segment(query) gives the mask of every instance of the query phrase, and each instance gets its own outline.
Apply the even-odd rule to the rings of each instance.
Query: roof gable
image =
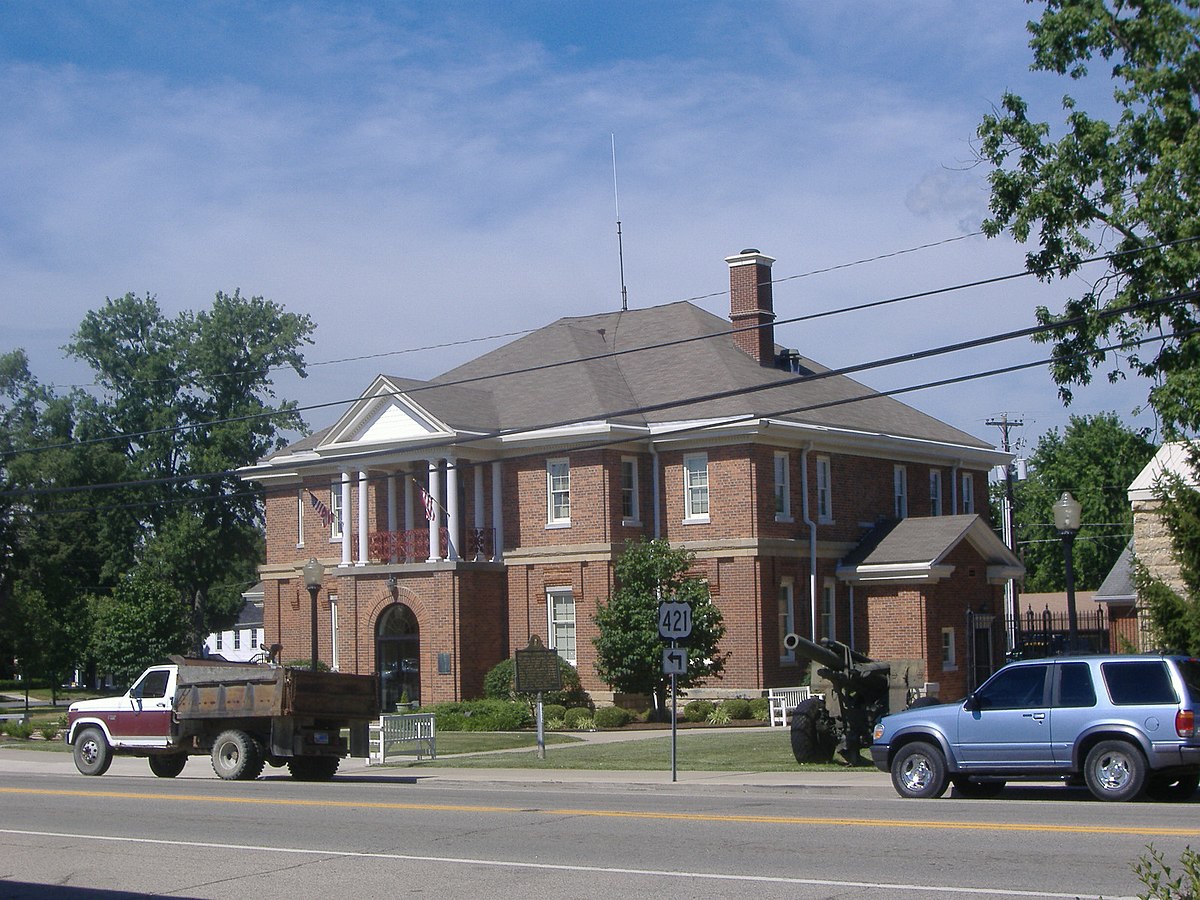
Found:
[[[318,450],[334,446],[343,447],[348,444],[372,444],[401,443],[453,435],[453,429],[404,393],[400,381],[380,375],[328,432],[318,446]],[[409,381],[409,385],[421,383]]]
[[[965,541],[976,551],[987,566],[988,581],[996,583],[1023,576],[1024,569],[1021,563],[977,514],[933,517],[913,517],[882,523],[867,533],[859,544],[838,566],[838,577],[852,583],[880,582],[887,583],[910,582],[935,583],[949,577],[955,568],[946,561],[950,554]]]

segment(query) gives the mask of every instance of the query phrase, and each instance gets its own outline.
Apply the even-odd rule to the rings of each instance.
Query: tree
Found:
[[[662,674],[662,651],[664,644],[658,633],[657,607],[660,602],[674,601],[691,603],[693,630],[685,643],[688,651],[688,672],[676,679],[680,687],[692,686],[721,675],[727,658],[718,648],[725,631],[720,610],[711,600],[706,583],[688,574],[695,556],[688,551],[672,549],[666,540],[632,542],[615,563],[616,588],[607,603],[599,604],[594,620],[600,632],[593,642],[599,652],[596,666],[599,677],[616,691],[644,694],[654,698],[656,708],[663,709],[669,677]]]
[[[1093,369],[1107,365],[1109,380],[1122,378],[1126,369],[1151,380],[1147,398],[1166,426],[1194,430],[1200,425],[1200,334],[1189,332],[1200,324],[1195,292],[1200,280],[1200,60],[1200,21],[1196,0],[1046,0],[1040,20],[1029,23],[1034,70],[1052,72],[1086,85],[1092,64],[1105,63],[1116,105],[1092,115],[1070,96],[1063,97],[1065,123],[1056,137],[1050,125],[1030,118],[1026,101],[1006,92],[997,110],[984,117],[978,129],[980,159],[991,166],[990,216],[982,226],[990,237],[1006,232],[1022,243],[1035,234],[1040,249],[1027,255],[1027,268],[1045,281],[1082,274],[1083,260],[1100,252],[1113,254],[1082,295],[1068,300],[1060,315],[1040,307],[1037,320],[1051,329],[1041,339],[1054,343],[1052,373],[1065,402],[1071,402],[1071,386],[1090,383]]]
[[[169,655],[184,653],[189,645],[188,617],[179,593],[173,585],[159,579],[150,567],[145,567],[136,574],[122,580],[112,595],[95,600],[93,648],[96,660],[101,670],[114,676],[118,683],[128,684],[148,666],[165,662]]]
[[[1028,592],[1063,591],[1065,574],[1062,544],[1053,527],[1053,505],[1067,490],[1081,503],[1083,525],[1073,545],[1073,563],[1077,587],[1084,590],[1098,588],[1128,542],[1132,529],[1132,514],[1127,497],[1128,486],[1154,454],[1156,448],[1142,433],[1126,428],[1112,412],[1093,416],[1071,416],[1065,432],[1053,429],[1042,436],[1029,459],[1029,477],[1014,487],[1016,529],[1026,572],[1024,587]]]
[[[1200,653],[1200,493],[1177,474],[1167,472],[1157,488],[1159,504],[1158,513],[1171,538],[1174,559],[1179,566],[1179,585],[1174,586],[1155,576],[1140,562],[1135,564],[1134,577],[1140,604],[1146,609],[1155,641],[1159,648],[1194,655]],[[1190,459],[1194,480],[1200,474],[1200,461],[1194,447]]]

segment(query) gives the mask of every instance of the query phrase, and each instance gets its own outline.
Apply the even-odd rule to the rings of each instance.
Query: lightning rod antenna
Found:
[[[622,311],[627,311],[627,294],[623,266],[623,248],[621,224],[619,209],[619,198],[617,182],[617,170],[615,150],[615,134],[610,133],[612,144],[613,176],[614,186],[614,198],[616,214],[616,219],[621,288]]]

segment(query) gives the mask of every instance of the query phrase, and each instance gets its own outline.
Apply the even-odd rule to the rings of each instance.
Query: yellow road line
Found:
[[[44,789],[0,787],[0,793],[53,797],[97,798],[330,808],[483,813],[514,813],[654,820],[756,824],[959,830],[980,830],[1008,832],[1063,832],[1076,834],[1127,835],[1159,837],[1194,837],[1200,834],[1200,829],[1139,826],[1074,825],[1021,823],[853,818],[847,817],[785,816],[695,813],[645,812],[564,808],[538,808],[482,805],[355,801],[257,797],[236,797],[123,791]]]

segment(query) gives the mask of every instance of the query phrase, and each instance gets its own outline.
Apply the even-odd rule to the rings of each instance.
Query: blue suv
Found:
[[[875,766],[891,773],[893,785],[902,797],[939,798],[951,783],[964,796],[995,796],[1008,778],[1083,782],[1101,800],[1126,801],[1145,794],[1160,801],[1191,798],[1200,783],[1200,738],[1196,730],[1196,710],[1200,695],[1200,659],[1161,655],[1106,655],[1022,660],[1003,667],[964,701],[915,708],[883,717],[876,726],[870,751]]]

